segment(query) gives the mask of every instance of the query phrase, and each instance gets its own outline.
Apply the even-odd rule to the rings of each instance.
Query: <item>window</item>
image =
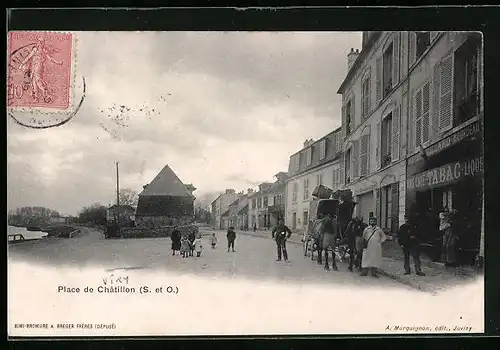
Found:
[[[363,81],[362,84],[362,114],[363,120],[367,118],[371,108],[370,104],[371,94],[370,90],[371,78],[369,74]]]
[[[392,83],[393,65],[393,44],[391,44],[386,50],[383,55],[383,97],[385,98],[389,93],[392,89],[393,81]]]
[[[262,208],[262,197],[259,197],[257,200],[258,204],[258,208]]]
[[[306,165],[309,166],[311,165],[312,161],[312,147],[311,147],[306,150]]]
[[[298,155],[295,155],[295,170],[297,173],[300,169],[300,154],[296,154]]]
[[[264,198],[264,207],[268,207],[268,197],[266,196],[264,196],[263,200]]]
[[[342,151],[342,140],[341,133],[337,133],[335,136],[336,142],[336,153],[341,153]]]
[[[481,45],[481,38],[471,37],[455,52],[454,83],[454,125],[458,125],[470,119],[479,113],[479,77],[478,79],[479,52]]]
[[[415,146],[417,147],[421,144],[426,143],[430,138],[430,96],[430,90],[429,83],[426,83],[421,89],[417,91],[415,98],[415,129]]]
[[[292,197],[292,201],[293,203],[297,203],[298,191],[298,183],[296,182],[294,182],[293,185]]]
[[[305,178],[307,179],[304,179],[304,185],[303,200],[308,200],[309,198],[309,179]]]
[[[368,174],[369,160],[369,149],[370,135],[362,135],[361,138],[360,162],[360,176],[364,176]]]
[[[388,186],[382,187],[381,192],[382,197],[381,200],[381,228],[386,229],[390,228],[391,226],[392,201],[392,187],[393,186],[389,185]]]
[[[345,112],[346,116],[346,135],[348,135],[351,133],[352,127],[352,120],[351,116],[352,106],[352,102],[350,99],[347,103]]]
[[[318,174],[317,177],[317,186],[322,185],[323,183],[323,174]]]
[[[326,139],[320,141],[320,160],[323,160],[326,156]]]
[[[392,112],[386,116],[382,122],[381,133],[381,166],[384,167],[391,163],[392,159],[391,160],[392,138]]]
[[[253,209],[257,208],[256,203],[256,198],[253,198],[252,201],[252,207]]]
[[[427,32],[416,32],[416,58],[418,59],[426,50],[430,45],[430,32],[426,31]]]
[[[305,227],[308,223],[309,218],[308,216],[308,212],[306,209],[303,213],[303,222]]]
[[[345,166],[344,164],[345,170],[345,183],[347,184],[351,182],[351,149],[348,149],[345,155]]]

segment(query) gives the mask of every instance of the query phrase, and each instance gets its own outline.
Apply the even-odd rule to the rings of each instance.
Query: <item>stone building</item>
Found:
[[[223,222],[223,215],[229,210],[229,205],[235,201],[238,197],[238,195],[234,189],[226,189],[226,191],[218,196],[211,204],[212,227],[216,229],[223,229],[228,224]]]
[[[307,227],[310,215],[309,208],[313,192],[318,186],[322,185],[333,191],[339,190],[341,186],[342,170],[341,153],[342,155],[342,147],[341,128],[337,129],[326,135],[316,141],[310,140],[305,141],[301,150],[291,156],[289,161],[288,180],[286,181],[285,200],[285,222],[288,227],[295,231],[302,231]]]
[[[483,118],[482,85],[482,42],[480,34],[460,32],[364,32],[361,51],[352,49],[347,58],[348,72],[338,91],[342,96],[342,120],[344,187],[352,190],[356,203],[356,214],[367,220],[371,215],[378,216],[380,226],[388,232],[396,233],[405,213],[420,217],[423,222],[431,222],[430,228],[425,230],[425,243],[439,250],[441,239],[435,226],[439,212],[446,208],[458,210],[465,217],[470,227],[462,240],[463,259],[470,259],[478,252],[481,234],[483,158],[482,153],[482,122]]]
[[[166,165],[150,184],[143,186],[143,190],[139,195],[138,205],[135,215],[135,222],[137,227],[149,227],[154,228],[164,226],[191,224],[194,220],[194,197],[192,193],[196,188],[190,184],[186,187],[168,165]]]

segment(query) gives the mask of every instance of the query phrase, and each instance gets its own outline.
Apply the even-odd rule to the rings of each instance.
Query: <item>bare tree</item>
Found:
[[[138,194],[137,192],[132,190],[133,189],[124,188],[119,191],[119,197],[120,205],[129,205],[133,207],[136,207],[138,202]]]

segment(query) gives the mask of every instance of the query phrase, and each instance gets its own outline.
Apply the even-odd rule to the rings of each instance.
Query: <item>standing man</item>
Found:
[[[234,227],[230,226],[227,232],[228,250],[227,248],[228,253],[232,247],[232,251],[235,252],[234,248],[234,244],[236,236],[236,234],[234,230]]]
[[[361,276],[367,276],[369,270],[372,277],[378,278],[377,269],[381,267],[382,263],[382,244],[387,238],[385,234],[381,228],[377,226],[377,219],[374,217],[369,217],[369,226],[365,229],[363,233],[364,243],[364,247],[362,259],[362,269]]]
[[[398,233],[398,241],[403,250],[404,256],[404,275],[408,275],[411,274],[410,263],[410,254],[413,258],[413,262],[415,266],[415,270],[417,275],[422,276],[426,276],[421,270],[421,266],[418,237],[418,230],[415,224],[410,222],[406,214],[404,217],[405,222],[400,226]]]
[[[286,239],[290,238],[292,233],[290,229],[283,223],[283,219],[279,219],[278,224],[272,231],[272,238],[275,238],[277,246],[277,254],[278,256],[277,261],[281,261],[282,253],[284,258],[285,262],[288,262],[288,255],[286,249]]]

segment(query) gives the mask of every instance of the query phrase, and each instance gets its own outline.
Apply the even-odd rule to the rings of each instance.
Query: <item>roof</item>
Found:
[[[308,146],[307,147],[303,147],[298,151],[292,154],[290,157],[292,157],[300,153],[304,150],[309,148],[320,143],[323,140],[330,137],[332,135],[336,133],[341,132],[341,127],[337,127],[337,128],[313,142]],[[287,172],[288,173],[286,173],[289,178],[293,176],[293,175]]]
[[[343,81],[337,92],[339,94],[343,93],[345,87],[357,70],[363,60],[374,44],[378,40],[382,33],[383,32],[373,32],[367,42],[365,46],[361,51],[359,55],[354,62],[351,68],[349,69],[345,79]]]
[[[192,197],[192,194],[188,191],[186,187],[178,177],[168,165],[167,164],[153,180],[138,196],[171,196],[188,197]]]

